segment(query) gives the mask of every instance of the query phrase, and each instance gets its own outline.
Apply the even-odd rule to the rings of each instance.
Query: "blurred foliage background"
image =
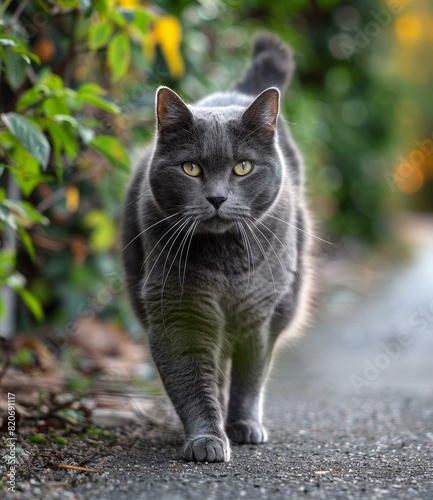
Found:
[[[144,2],[137,0],[3,0],[0,9],[0,112],[0,225],[2,246],[0,260],[2,334],[27,331],[50,332],[55,339],[68,337],[77,318],[100,317],[134,331],[133,321],[123,295],[119,265],[119,212],[132,160],[139,154],[139,148],[152,137],[154,124],[154,92],[159,84],[171,86],[190,102],[212,91],[229,89],[247,65],[254,32],[264,29],[272,31],[294,47],[297,69],[293,83],[284,102],[284,114],[305,157],[307,185],[312,208],[326,238],[340,244],[340,248],[367,248],[393,241],[391,217],[402,208],[429,211],[433,208],[433,101],[429,95],[433,73],[431,51],[433,35],[433,10],[429,0],[366,0],[362,2],[329,0],[264,1],[217,0]]]

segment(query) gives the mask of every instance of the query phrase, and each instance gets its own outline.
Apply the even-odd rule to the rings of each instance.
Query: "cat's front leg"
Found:
[[[219,365],[218,383],[219,395],[219,400],[224,420],[226,420],[228,412],[229,392],[230,381],[230,377],[231,361],[227,355],[224,355],[221,359]]]
[[[270,363],[272,354],[269,350],[261,334],[258,332],[251,335],[245,340],[237,344],[233,353],[232,366],[230,396],[226,430],[230,439],[238,443],[250,443],[259,444],[267,441],[267,432],[262,423],[262,402],[263,388]]]
[[[224,429],[224,418],[219,399],[218,383],[220,340],[218,334],[218,322],[209,320],[209,310],[206,314],[198,312],[196,304],[194,310],[183,306],[181,311],[170,311],[169,307],[164,312],[165,317],[164,326],[153,315],[152,328],[149,334],[149,343],[153,357],[166,390],[184,426],[186,438],[184,459],[196,461],[219,462],[230,460],[230,448],[228,439]]]

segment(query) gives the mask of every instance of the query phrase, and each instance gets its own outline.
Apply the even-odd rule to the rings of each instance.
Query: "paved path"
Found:
[[[286,499],[309,498],[338,499],[433,499],[433,248],[422,250],[411,265],[387,277],[380,290],[364,295],[355,291],[341,295],[332,294],[325,309],[330,311],[297,346],[280,354],[268,386],[265,410],[270,442],[261,446],[235,446],[229,464],[193,464],[178,460],[181,438],[171,429],[131,439],[128,446],[116,451],[104,467],[105,474],[62,494],[62,498],[139,499]]]
[[[127,451],[120,453],[112,464],[111,479],[79,487],[83,497],[90,498],[97,492],[106,499],[181,499],[244,498],[248,499],[309,498],[344,499],[357,498],[414,498],[433,499],[433,248],[427,248],[419,253],[414,262],[398,272],[387,277],[381,289],[366,297],[355,293],[344,314],[332,313],[313,328],[312,332],[295,347],[280,354],[267,390],[266,415],[271,441],[263,446],[235,446],[230,464],[194,464],[173,460],[178,454],[180,440],[167,433],[166,438],[140,439]]]

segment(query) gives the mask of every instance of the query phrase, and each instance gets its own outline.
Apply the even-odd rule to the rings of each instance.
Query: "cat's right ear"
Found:
[[[173,131],[191,124],[193,117],[191,112],[183,100],[172,90],[167,87],[163,86],[158,88],[156,95],[156,105],[157,127],[159,132],[172,130]]]

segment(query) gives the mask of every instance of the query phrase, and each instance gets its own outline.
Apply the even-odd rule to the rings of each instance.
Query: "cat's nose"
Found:
[[[227,197],[217,196],[213,197],[208,197],[206,198],[215,208],[217,210],[219,209],[223,202],[227,200]]]

